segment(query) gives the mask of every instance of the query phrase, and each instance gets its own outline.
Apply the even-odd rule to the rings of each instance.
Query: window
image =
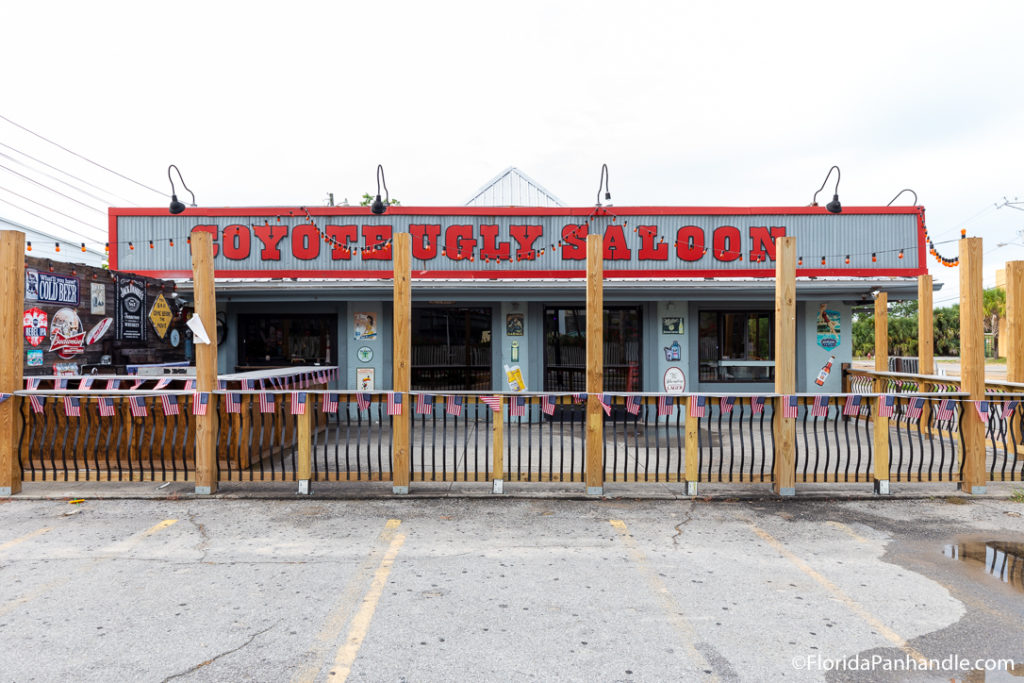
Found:
[[[411,382],[413,390],[454,390],[485,391],[491,389],[491,312],[489,308],[435,307],[414,306],[412,310],[412,337]]]
[[[292,365],[311,365],[315,363],[331,363],[337,361],[336,348],[337,315],[329,314],[243,314],[238,316],[238,368],[248,370],[259,368],[284,367]]]
[[[769,382],[774,380],[774,314],[769,311],[700,311],[699,316],[698,349],[699,357],[699,379],[703,382]]]
[[[567,308],[547,307],[544,312],[544,390],[581,392],[586,391],[586,309],[582,307]],[[603,316],[604,336],[604,391],[641,391],[641,309],[637,307],[605,307]]]

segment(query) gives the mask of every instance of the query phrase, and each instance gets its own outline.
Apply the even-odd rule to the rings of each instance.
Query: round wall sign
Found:
[[[671,366],[665,372],[663,381],[665,392],[673,394],[684,394],[686,385],[685,375],[679,367]]]
[[[362,346],[357,351],[357,357],[360,362],[366,363],[371,361],[373,357],[373,352],[371,348],[367,346]]]
[[[180,332],[177,328],[173,328],[169,334],[169,341],[172,347],[177,348],[181,341]]]

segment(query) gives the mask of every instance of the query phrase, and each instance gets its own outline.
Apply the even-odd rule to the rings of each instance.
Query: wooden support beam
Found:
[[[884,398],[878,396],[875,400],[873,415],[873,475],[876,491],[888,493],[888,484],[890,477],[889,428],[889,418],[879,415]],[[875,346],[875,371],[888,371],[888,331],[887,292],[879,292],[875,299],[874,320]],[[874,387],[876,393],[887,393],[887,379],[877,378]]]
[[[697,489],[699,477],[699,418],[691,416],[691,404],[696,401],[696,396],[690,395],[685,403],[678,408],[685,411],[685,479],[687,486],[687,495],[697,495]]]
[[[212,235],[201,231],[191,233],[191,249],[193,272],[195,314],[201,322],[210,340],[209,344],[195,344],[197,388],[198,392],[211,392],[211,399],[206,414],[195,416],[196,432],[196,494],[214,494],[218,487],[217,432],[218,409],[212,394],[217,388],[218,371],[217,362],[218,351],[216,335],[216,306]]]
[[[310,486],[310,481],[312,477],[312,435],[311,430],[314,407],[311,394],[307,394],[307,402],[305,410],[302,414],[296,416],[297,420],[297,439],[296,444],[297,450],[296,459],[297,477],[299,485],[299,493],[306,494],[311,493]]]
[[[964,238],[959,241],[960,247],[959,263],[960,275],[960,333],[961,391],[969,394],[967,401],[985,400],[982,256],[982,238]],[[961,488],[968,493],[984,493],[987,478],[985,468],[985,425],[971,403],[963,403],[963,477]]]
[[[796,246],[794,237],[783,237],[776,240],[775,338],[775,393],[783,395],[796,393]],[[776,400],[775,439],[775,465],[773,490],[776,494],[790,496],[795,494],[795,451],[796,419],[783,417],[782,397]]]
[[[0,326],[0,393],[11,394],[9,399],[0,404],[0,496],[7,496],[21,492],[22,476],[16,438],[17,412],[20,402],[13,394],[23,388],[23,314],[25,271],[25,234],[18,231],[0,231]]]
[[[585,446],[586,450],[586,486],[588,495],[603,495],[603,412],[598,395],[603,392],[603,248],[603,235],[592,234],[587,237],[587,278],[586,301],[587,323],[586,357],[587,367],[586,382],[588,396],[586,414]]]
[[[410,484],[410,422],[413,416],[412,400],[408,394],[411,386],[411,236],[407,233],[396,233],[393,238],[393,280],[394,284],[393,301],[393,390],[404,394],[402,414],[393,419],[393,493],[398,494],[408,494]]]
[[[491,474],[492,484],[492,492],[498,494],[503,493],[504,461],[504,440],[503,436],[504,428],[504,399],[502,399],[502,403],[499,410],[493,413],[492,438],[493,453],[492,460],[492,470]]]
[[[919,361],[918,368],[918,373],[924,375],[934,375],[934,333],[933,310],[933,277],[929,274],[918,276],[918,315],[919,321],[918,357]]]
[[[1024,382],[1024,261],[1011,261],[1006,264],[1006,292],[1007,338],[1000,341],[1000,346],[1006,350],[1007,364],[1007,382]]]

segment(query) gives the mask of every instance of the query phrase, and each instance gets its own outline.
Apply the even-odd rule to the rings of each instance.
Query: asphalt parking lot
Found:
[[[1015,680],[1024,673],[1024,592],[1018,546],[1024,539],[1024,505],[1007,497],[845,498],[578,499],[497,497],[194,499],[87,499],[75,505],[57,495],[0,500],[0,681],[58,680],[207,681],[693,680]],[[985,552],[1005,559],[995,572],[985,570]]]

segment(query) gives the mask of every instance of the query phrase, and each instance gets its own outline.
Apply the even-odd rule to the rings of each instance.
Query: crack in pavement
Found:
[[[189,522],[195,526],[200,535],[201,539],[200,543],[197,545],[196,550],[201,553],[200,563],[206,563],[206,557],[209,551],[210,539],[206,526],[196,520],[196,513],[189,513],[188,518]]]
[[[676,533],[671,538],[674,546],[678,546],[678,540],[681,536],[683,532],[681,527],[688,524],[692,521],[694,504],[691,502],[689,510],[687,511],[683,520],[674,526]]]
[[[208,665],[221,658],[238,651],[248,646],[260,635],[265,633],[278,625],[280,620],[262,630],[255,633],[245,642],[235,648],[225,651],[186,670],[169,676],[161,681],[164,683],[173,679],[185,676],[194,672]]]

